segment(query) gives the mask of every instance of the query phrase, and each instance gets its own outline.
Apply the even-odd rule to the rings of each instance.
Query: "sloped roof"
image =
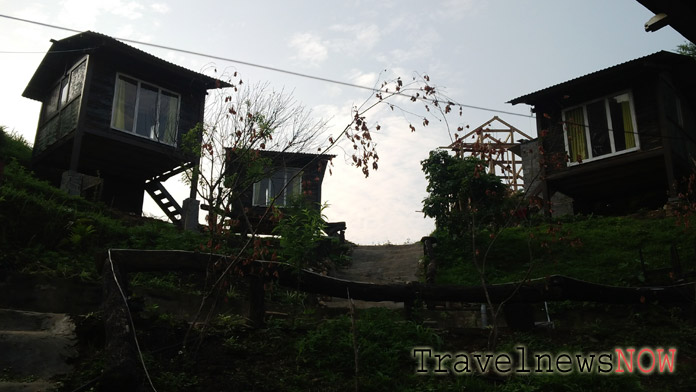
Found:
[[[277,157],[282,156],[288,158],[301,160],[305,159],[310,160],[312,159],[329,160],[336,157],[336,155],[332,154],[316,153],[289,151],[265,150],[259,149],[258,152],[260,156],[267,157]],[[234,149],[228,147],[225,149],[234,154]]]
[[[589,84],[617,78],[624,78],[650,68],[663,67],[671,67],[682,64],[696,66],[696,61],[690,57],[666,51],[662,51],[632,60],[578,77],[513,99],[507,102],[515,105],[519,103],[523,103],[533,105],[537,102],[550,96],[558,95],[562,95],[567,91],[588,86]]]
[[[86,31],[57,41],[54,41],[24,91],[23,96],[32,99],[39,100],[43,99],[45,92],[52,86],[65,70],[65,65],[73,62],[84,55],[102,51],[106,51],[123,56],[130,61],[149,65],[157,68],[163,72],[179,79],[184,79],[197,88],[212,89],[232,86],[229,83],[195,72],[162,59],[104,34],[90,31]]]
[[[696,42],[696,3],[692,0],[636,0],[641,4],[655,14],[663,13],[667,15],[667,23],[686,38],[692,42]]]

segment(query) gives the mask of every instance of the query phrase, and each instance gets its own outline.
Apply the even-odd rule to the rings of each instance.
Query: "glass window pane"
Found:
[[[288,168],[287,171],[287,178],[288,184],[286,188],[286,203],[289,204],[292,200],[292,199],[296,198],[301,194],[302,190],[301,188],[302,176],[299,168]]]
[[[160,100],[158,136],[159,141],[172,145],[176,144],[177,140],[177,124],[178,98],[177,96],[166,92],[161,93]]]
[[[68,88],[69,78],[65,78],[62,82],[61,85],[60,100],[60,104],[61,108],[67,101],[68,99]]]
[[[121,76],[117,80],[114,102],[114,111],[112,115],[112,126],[115,128],[132,132],[134,124],[135,107],[137,94],[137,82],[131,79]]]
[[[565,122],[568,144],[568,153],[571,162],[580,162],[583,160],[588,158],[588,153],[585,133],[584,118],[584,112],[582,107],[569,110],[564,113],[565,117]]]
[[[286,181],[285,172],[284,170],[280,170],[273,174],[270,180],[271,182],[271,192],[270,197],[275,199],[274,205],[279,206],[277,207],[285,206],[285,201],[282,193],[284,189]],[[268,203],[270,204],[271,199]]]
[[[587,105],[587,113],[590,138],[590,144],[592,153],[592,157],[595,157],[611,153],[611,147],[609,135],[605,105],[605,101],[599,101]]]
[[[48,99],[44,104],[44,113],[45,117],[44,120],[48,120],[57,110],[58,106],[58,102],[60,90],[60,83],[52,90],[51,94]]]
[[[141,84],[139,92],[139,98],[137,112],[136,134],[157,140],[155,129],[157,118],[157,110],[158,88],[144,84]]]
[[[630,103],[627,93],[620,96],[609,99],[610,114],[615,147],[615,151],[620,151],[636,147],[635,139],[636,140]]]
[[[71,100],[81,94],[84,81],[85,74],[86,68],[86,62],[87,61],[83,62],[71,72],[69,92],[68,100]]]
[[[254,182],[253,191],[253,205],[258,206],[268,206],[269,184],[269,179],[264,179],[260,181],[255,183]]]

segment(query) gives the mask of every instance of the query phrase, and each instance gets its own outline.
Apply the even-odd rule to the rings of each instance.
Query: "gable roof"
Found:
[[[552,96],[563,96],[569,91],[579,88],[590,88],[591,84],[603,83],[604,81],[631,77],[652,69],[672,69],[676,66],[682,65],[696,67],[696,61],[690,57],[666,51],[661,51],[649,55],[632,60],[579,77],[518,97],[507,102],[515,105],[519,103],[534,105],[541,100],[545,99]]]
[[[190,70],[167,61],[106,35],[90,31],[86,31],[57,41],[54,41],[32,77],[22,95],[28,98],[36,100],[42,100],[46,92],[64,74],[66,64],[72,64],[84,55],[89,54],[107,52],[113,55],[127,58],[129,63],[136,63],[156,68],[169,77],[187,81],[191,87],[203,89],[212,89],[232,86],[230,84],[219,80]]]

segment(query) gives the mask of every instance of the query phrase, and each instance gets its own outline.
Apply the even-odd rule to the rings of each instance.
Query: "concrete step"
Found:
[[[39,381],[27,382],[0,382],[0,392],[44,392],[55,391],[56,385],[44,380],[37,380]]]
[[[75,326],[71,319],[65,314],[31,312],[15,310],[0,309],[0,365],[0,369],[5,377],[16,378],[20,380],[27,378],[34,378],[46,380],[56,375],[69,373],[73,368],[67,361],[77,356]],[[22,383],[5,383],[1,392],[9,390],[23,390],[32,391],[37,389],[6,389],[9,388],[32,388],[36,386],[27,386]]]
[[[0,309],[0,330],[5,331],[49,331],[58,334],[74,334],[74,325],[70,319],[66,314],[58,313],[46,313],[4,309]]]

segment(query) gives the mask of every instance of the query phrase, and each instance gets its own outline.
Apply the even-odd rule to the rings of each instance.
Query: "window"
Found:
[[[48,97],[43,103],[43,121],[44,123],[51,119],[53,116],[82,94],[87,63],[86,59],[80,62],[69,71],[66,74],[57,84],[53,89]]]
[[[82,91],[84,87],[88,56],[81,59],[60,78],[43,102],[41,119],[35,143],[35,149],[40,152],[60,140],[71,132],[76,129],[79,115]]]
[[[165,90],[158,87],[124,75],[117,75],[111,124],[113,128],[163,143],[171,145],[175,145],[177,141],[179,102],[179,95]]]
[[[627,92],[622,94],[614,95],[563,111],[563,116],[566,147],[571,164],[599,158],[637,149],[639,144],[636,135],[636,124],[631,94]]]
[[[253,185],[253,206],[268,206],[272,203],[278,207],[283,207],[289,205],[292,198],[301,194],[301,182],[302,174],[299,168],[287,168],[276,171],[273,175],[258,182]]]

